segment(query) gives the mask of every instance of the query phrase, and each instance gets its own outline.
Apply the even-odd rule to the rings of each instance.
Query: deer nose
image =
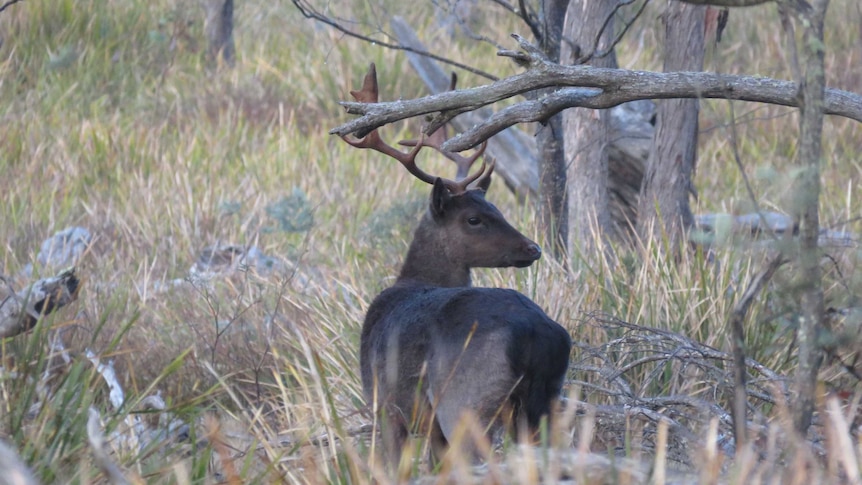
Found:
[[[530,243],[526,249],[526,253],[531,259],[536,260],[540,259],[542,254],[541,248],[538,244],[534,243]]]

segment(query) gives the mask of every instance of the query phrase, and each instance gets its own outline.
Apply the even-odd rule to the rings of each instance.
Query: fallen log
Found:
[[[11,337],[30,330],[36,325],[39,319],[74,301],[77,297],[80,281],[75,274],[75,267],[63,271],[56,276],[41,279],[18,292],[12,291],[0,301],[0,338]]]

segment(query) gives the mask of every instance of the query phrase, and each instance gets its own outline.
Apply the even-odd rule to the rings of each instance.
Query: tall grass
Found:
[[[359,329],[368,303],[395,275],[429,190],[393,164],[327,136],[327,130],[345,119],[338,103],[357,85],[369,62],[376,62],[385,98],[418,96],[425,91],[400,53],[357,42],[302,19],[288,2],[238,2],[236,32],[238,63],[232,71],[210,72],[204,66],[202,12],[195,2],[107,0],[26,0],[0,13],[0,231],[3,247],[0,271],[14,285],[24,285],[23,268],[34,260],[42,239],[70,225],[86,226],[94,235],[93,245],[78,265],[85,284],[76,304],[43,321],[32,333],[0,342],[0,439],[12,445],[42,483],[98,483],[104,479],[89,450],[86,427],[90,406],[100,410],[111,456],[134,481],[150,483],[274,483],[370,483],[387,477],[370,458],[372,441],[358,374]],[[730,349],[726,322],[749,277],[762,264],[758,253],[736,243],[687,254],[682,261],[668,261],[657,240],[644,254],[569,270],[547,259],[528,269],[478,271],[475,284],[516,288],[531,297],[580,341],[595,343],[609,337],[583,324],[585,312],[600,311],[626,321],[677,332],[719,349]],[[557,450],[545,456],[517,446],[488,472],[502,481],[531,482],[569,476],[597,482],[647,480],[653,457],[573,455],[569,447],[590,451],[583,416],[569,416]],[[787,197],[785,180],[795,145],[795,114],[786,108],[738,105],[740,150],[762,207],[784,207]],[[751,208],[730,154],[726,102],[703,102],[696,211],[741,212]],[[732,14],[726,39],[712,51],[712,69],[787,78],[776,14],[765,7]],[[851,121],[829,120],[824,141],[822,220],[857,232],[858,197],[860,128]],[[750,356],[777,370],[790,373],[795,365],[790,272],[784,273],[752,309],[747,330]],[[403,14],[448,54],[505,77],[517,69],[493,55],[493,47],[437,33],[429,6],[398,12],[399,5],[349,4],[373,28],[390,12]],[[202,249],[224,243],[253,245],[281,262],[274,273],[236,270],[200,280],[185,280]],[[862,92],[858,42],[849,28],[829,29],[828,82],[837,87]],[[659,66],[655,15],[645,17],[621,48],[621,64],[647,69]],[[827,293],[831,305],[855,306],[860,282],[855,248],[836,256]],[[540,238],[532,202],[520,204],[498,181],[489,196],[520,230]],[[125,393],[125,405],[113,407],[103,376],[86,356],[87,349],[114,366]],[[489,4],[480,13],[506,48],[508,31],[527,31]],[[861,19],[853,1],[832,1],[831,26]],[[838,480],[847,475],[814,462],[805,476]],[[142,423],[159,438],[135,443],[132,424]],[[443,475],[455,482],[472,480],[469,470],[455,465]],[[385,128],[387,138],[408,137],[415,125]],[[168,405],[164,410],[147,407],[146,398],[158,394]],[[431,172],[449,171],[444,162],[428,160]],[[468,74],[461,86],[484,82]],[[189,425],[185,434],[176,432],[176,421]],[[722,459],[713,453],[704,470]],[[737,469],[727,480],[753,472]],[[792,463],[790,452],[774,462]],[[52,269],[35,267],[36,276]]]

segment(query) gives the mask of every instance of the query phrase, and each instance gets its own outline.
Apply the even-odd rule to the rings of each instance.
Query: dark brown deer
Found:
[[[465,413],[469,411],[492,439],[508,428],[517,433],[520,428],[535,433],[543,416],[550,416],[553,401],[559,396],[568,365],[571,343],[569,333],[525,295],[510,289],[471,287],[471,267],[527,267],[540,258],[541,248],[510,225],[496,207],[485,200],[494,162],[459,182],[431,176],[416,166],[415,159],[422,146],[440,146],[420,138],[408,153],[383,142],[376,130],[361,139],[344,139],[353,146],[376,150],[398,160],[414,177],[433,185],[429,208],[420,222],[396,283],[375,298],[368,310],[361,334],[360,362],[364,396],[380,414],[384,447],[391,464],[396,466],[409,433],[429,435],[433,461],[441,459]],[[373,63],[360,92],[351,92],[358,101],[378,102],[376,74]],[[478,457],[470,444],[464,443],[465,448]],[[484,149],[484,145],[470,160],[475,161]]]

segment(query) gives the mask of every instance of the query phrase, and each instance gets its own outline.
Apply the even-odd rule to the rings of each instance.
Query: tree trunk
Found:
[[[566,187],[567,183],[564,145],[563,120],[562,113],[550,118],[539,130],[536,137],[539,158],[540,202],[540,221],[547,242],[550,246],[555,257],[560,260],[565,254],[568,237],[568,213]],[[559,62],[563,28],[568,0],[543,0],[544,30],[541,40],[541,47],[552,61]]]
[[[219,56],[227,66],[233,67],[235,62],[233,32],[233,0],[204,0],[204,5],[206,16],[205,27],[208,45],[207,54],[207,62],[210,67],[217,67]]]
[[[688,198],[693,191],[692,178],[696,166],[699,104],[698,99],[670,99],[658,101],[656,127],[652,147],[641,189],[638,208],[637,232],[642,242],[657,240],[664,235],[668,240],[672,252],[678,250],[686,231],[694,223]],[[680,71],[702,71],[704,55],[704,30],[706,7],[671,0],[663,17],[665,27],[664,60],[663,68],[665,72]]]
[[[556,115],[548,120],[546,124],[540,128],[536,136],[539,158],[540,194],[540,204],[539,219],[547,243],[550,247],[555,258],[559,260],[565,257],[568,234],[568,212],[566,187],[567,183],[563,131],[563,115]]]
[[[610,126],[610,114],[608,110],[570,109],[563,113],[563,130],[565,141],[566,176],[568,183],[568,204],[569,254],[573,256],[579,252],[588,257],[607,248],[606,243],[613,234],[609,206],[608,173],[608,137]],[[568,5],[563,32],[564,43],[561,48],[561,64],[571,64],[583,56],[591,54],[595,46],[597,50],[609,49],[613,34],[612,21],[605,22],[611,15],[616,2],[611,0],[572,0]],[[599,67],[616,67],[616,59],[612,49],[605,57],[590,57],[590,64]],[[599,35],[603,25],[606,29]]]
[[[822,281],[820,266],[821,253],[818,246],[819,224],[820,167],[825,83],[824,70],[824,37],[823,26],[828,0],[815,0],[804,6],[798,4],[796,15],[799,23],[804,29],[800,46],[801,55],[800,104],[800,138],[796,160],[795,199],[792,213],[799,222],[799,260],[797,277],[801,290],[801,313],[797,335],[799,351],[796,381],[798,397],[794,407],[794,425],[798,432],[804,436],[810,424],[816,401],[818,371],[824,356],[818,342],[818,335],[824,328],[824,307]],[[788,42],[795,42],[795,36],[788,35]]]

